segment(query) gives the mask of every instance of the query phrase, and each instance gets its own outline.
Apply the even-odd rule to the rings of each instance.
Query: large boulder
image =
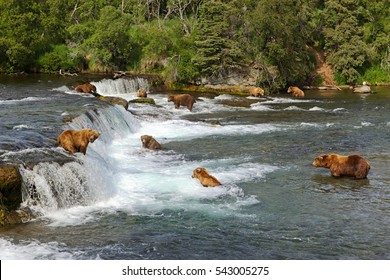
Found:
[[[21,190],[22,182],[22,178],[19,169],[16,165],[0,163],[0,226],[6,225],[18,222],[22,220],[18,218],[18,214],[16,211],[19,207],[22,201],[22,194]]]
[[[4,207],[8,210],[15,210],[19,207],[22,200],[22,194],[21,190],[22,182],[22,178],[18,166],[10,164],[0,164],[0,205]]]
[[[371,93],[371,88],[367,85],[364,85],[360,86],[354,87],[353,92],[356,93]]]

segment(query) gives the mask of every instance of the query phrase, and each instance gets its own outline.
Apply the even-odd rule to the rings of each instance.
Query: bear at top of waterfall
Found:
[[[332,176],[336,177],[347,176],[354,177],[357,179],[362,179],[366,178],[370,168],[369,162],[359,155],[353,155],[343,156],[336,154],[328,154],[316,157],[312,164],[315,167],[320,167],[329,168]]]
[[[91,93],[93,94],[96,93],[96,87],[90,83],[84,83],[86,84],[81,84],[75,87],[75,90],[76,92]]]
[[[169,95],[168,98],[168,102],[174,102],[175,108],[177,109],[181,106],[185,106],[191,111],[192,111],[193,105],[196,101],[195,100],[191,95],[187,94],[178,94],[174,95]]]
[[[211,187],[218,186],[222,185],[215,177],[209,174],[207,169],[205,168],[196,168],[193,172],[192,178],[197,178],[204,187]]]
[[[64,131],[59,135],[57,139],[57,143],[63,148],[68,151],[72,153],[80,152],[85,155],[89,143],[93,143],[101,134],[101,133],[97,131],[92,129],[86,128],[87,129],[75,130],[70,129]]]
[[[292,95],[292,97],[304,97],[305,95],[303,91],[299,88],[295,86],[290,86],[287,91],[287,93],[291,93]]]
[[[137,97],[144,98],[148,97],[147,96],[147,92],[146,89],[142,88],[139,88],[137,91]]]
[[[140,137],[144,148],[155,150],[157,149],[161,149],[162,147],[152,136],[148,135],[143,135]]]

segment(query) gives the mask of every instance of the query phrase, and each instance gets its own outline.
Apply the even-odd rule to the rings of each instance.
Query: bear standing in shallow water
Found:
[[[331,172],[332,176],[336,177],[345,176],[349,176],[354,177],[357,179],[362,179],[366,178],[369,171],[370,167],[369,163],[363,158],[359,155],[355,155],[343,156],[336,154],[330,154],[326,155],[320,156],[313,161],[312,165],[316,167],[320,167],[329,168]]]
[[[96,87],[93,85],[89,83],[84,83],[86,84],[82,84],[75,87],[75,91],[77,92],[90,93],[95,94],[96,92]]]
[[[290,86],[287,91],[287,92],[292,94],[292,97],[304,97],[305,95],[303,91],[297,87],[293,86]]]
[[[86,154],[87,147],[89,143],[93,143],[100,135],[98,131],[91,129],[83,129],[81,130],[65,130],[59,135],[57,140],[58,144],[66,150],[72,153],[80,152]]]
[[[196,101],[195,100],[191,95],[187,94],[179,94],[175,95],[169,95],[168,98],[168,102],[174,102],[175,108],[179,110],[180,106],[185,106],[191,111],[192,111],[193,105]]]

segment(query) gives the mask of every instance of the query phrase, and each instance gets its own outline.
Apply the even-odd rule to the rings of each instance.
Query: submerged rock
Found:
[[[128,101],[124,99],[119,97],[108,96],[104,96],[100,95],[102,96],[97,97],[101,100],[109,102],[111,104],[115,105],[119,105],[123,106],[127,111],[128,107]]]
[[[0,226],[4,226],[17,224],[26,222],[30,221],[36,217],[33,213],[30,208],[26,207],[17,210],[9,211],[8,211],[0,206]]]
[[[144,103],[151,104],[155,105],[155,103],[154,99],[150,98],[138,98],[136,99],[130,100],[129,103]]]
[[[371,93],[371,88],[367,85],[364,85],[360,86],[354,87],[353,92],[356,93]]]

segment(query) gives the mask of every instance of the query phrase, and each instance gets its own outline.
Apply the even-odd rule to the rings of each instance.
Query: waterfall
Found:
[[[42,162],[36,165],[31,170],[21,166],[20,171],[23,178],[23,195],[24,205],[29,207],[42,214],[59,209],[72,207],[89,205],[98,201],[109,197],[114,194],[115,190],[110,183],[111,179],[110,177],[113,172],[106,149],[116,139],[124,137],[135,132],[139,126],[138,120],[121,106],[108,106],[110,107],[95,109],[87,112],[76,118],[70,123],[68,128],[76,129],[91,128],[100,131],[101,135],[94,143],[89,144],[86,155],[78,154],[74,154],[74,161],[68,162],[62,164],[55,162]],[[51,153],[66,153],[61,147],[51,149]]]
[[[130,97],[131,95],[135,96],[134,95],[139,88],[144,88],[149,93],[149,85],[147,79],[136,77],[138,78],[121,78],[113,80],[114,79],[104,79],[100,81],[91,83],[96,86],[97,92],[98,93],[105,96],[110,96],[125,97],[125,99],[130,99],[125,96]]]

